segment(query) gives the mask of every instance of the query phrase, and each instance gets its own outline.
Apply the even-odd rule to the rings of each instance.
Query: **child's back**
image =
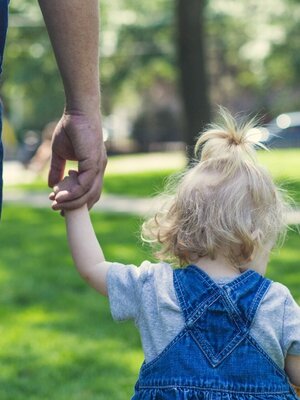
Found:
[[[217,283],[197,266],[191,266],[173,271],[168,264],[151,264],[146,262],[139,268],[114,264],[110,269],[108,276],[108,288],[112,313],[115,320],[134,319],[140,331],[146,360],[141,371],[134,399],[264,399],[296,399],[284,373],[284,360],[287,352],[300,355],[300,309],[294,302],[289,292],[283,285],[271,282],[254,271],[248,270],[234,279],[217,279]]]

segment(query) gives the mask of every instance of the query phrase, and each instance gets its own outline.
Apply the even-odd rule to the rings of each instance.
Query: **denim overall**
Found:
[[[0,75],[1,77],[2,67],[3,55],[6,36],[8,21],[8,6],[9,0],[0,0]],[[3,180],[2,176],[3,162],[3,149],[1,137],[2,131],[2,110],[1,101],[0,104],[0,214],[1,216],[2,202],[2,192]]]
[[[139,377],[132,400],[267,400],[298,399],[287,378],[285,372],[276,365],[250,334],[250,329],[254,318],[261,301],[268,290],[271,282],[254,271],[248,270],[237,278],[224,286],[219,286],[205,273],[195,266],[191,265],[184,269],[174,270],[174,285],[178,300],[185,319],[185,327],[155,359],[142,366]]]

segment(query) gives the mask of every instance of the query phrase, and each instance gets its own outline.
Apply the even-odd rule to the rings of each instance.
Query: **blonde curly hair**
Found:
[[[194,166],[186,171],[169,186],[163,196],[166,200],[157,214],[142,225],[142,239],[157,248],[156,256],[163,260],[177,261],[182,265],[205,256],[215,259],[219,252],[238,267],[248,260],[256,250],[262,249],[269,243],[275,244],[277,240],[286,230],[285,215],[287,204],[279,188],[277,188],[267,170],[257,162],[255,146],[265,147],[255,140],[257,132],[254,119],[240,125],[224,108],[220,112],[222,124],[212,124],[198,138],[195,149],[196,160]]]

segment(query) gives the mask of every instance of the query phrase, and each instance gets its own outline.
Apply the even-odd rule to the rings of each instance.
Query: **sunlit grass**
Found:
[[[276,149],[268,151],[258,151],[258,158],[261,163],[267,166],[273,175],[277,179],[300,180],[300,149]]]
[[[172,164],[172,168],[168,168],[168,154],[166,154],[166,168],[157,171],[157,166],[153,163],[153,171],[149,165],[148,170],[141,172],[143,161],[143,156],[139,155],[139,161],[136,166],[131,172],[117,173],[108,172],[105,176],[103,191],[105,193],[128,196],[147,197],[160,193],[165,185],[167,178],[171,173],[178,172],[183,164],[180,158],[178,169],[174,168],[174,160]],[[290,195],[296,202],[300,203],[300,149],[279,149],[281,150],[263,151],[258,151],[258,158],[271,172],[275,180],[282,188],[287,190]],[[29,184],[17,185],[20,188],[33,191],[47,190],[46,181],[38,177],[37,180]],[[127,158],[129,161],[131,156],[121,156],[117,157],[117,162],[128,164]]]
[[[0,303],[0,357],[1,363],[0,386],[0,398],[11,400],[55,399],[59,400],[74,399],[129,399],[143,358],[138,333],[130,322],[120,325],[114,323],[111,318],[107,300],[89,288],[81,280],[74,269],[67,247],[63,219],[51,211],[26,208],[5,208],[0,234],[1,251],[0,270]],[[95,215],[95,227],[101,233],[102,241],[108,258],[126,263],[142,261],[146,256],[143,250],[138,250],[136,235],[139,221],[131,216]]]
[[[0,361],[1,365],[0,384],[0,399],[11,400],[37,400],[44,399],[67,400],[129,400],[143,357],[138,333],[132,323],[117,324],[112,321],[107,300],[91,289],[79,278],[73,266],[67,246],[63,219],[49,210],[5,206],[0,232],[0,304]],[[138,235],[140,220],[136,217],[126,215],[102,214],[93,214],[92,219],[108,260],[139,264],[142,260],[150,258],[150,254],[146,247],[140,246]],[[268,276],[289,286],[296,299],[300,301],[299,236],[296,232],[290,232],[285,246],[273,255],[268,272]]]

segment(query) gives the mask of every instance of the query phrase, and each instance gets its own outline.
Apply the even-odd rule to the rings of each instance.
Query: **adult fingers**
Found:
[[[92,178],[92,180],[88,179],[88,185],[85,180],[79,179],[80,175],[77,176],[76,181],[66,192],[66,190],[56,191],[57,193],[55,199],[58,203],[72,202],[85,196],[90,192],[93,186],[94,182],[96,178],[96,174],[92,171],[91,170],[90,175]],[[83,173],[86,174],[88,173]]]
[[[49,187],[53,187],[55,185],[59,182],[60,182],[63,177],[65,168],[66,160],[61,157],[54,152],[52,154],[50,168],[48,176],[48,185]]]
[[[92,189],[91,189],[89,198],[87,203],[88,207],[88,209],[91,209],[95,203],[99,200],[101,195],[103,183],[103,176],[102,172],[100,172],[97,177],[97,178],[94,182]]]
[[[107,163],[107,158],[106,149],[103,143],[97,150],[97,153],[90,157],[79,161],[78,166],[78,178],[80,185],[88,190],[91,189],[95,181],[96,177],[99,178],[99,173],[103,176]]]
[[[88,203],[92,205],[99,200],[102,184],[104,171],[106,167],[107,162],[107,158],[105,148],[103,147],[99,156],[99,158],[96,162],[91,159],[86,159],[79,162],[79,171],[69,171],[70,177],[76,174],[76,177],[78,184],[74,184],[67,192],[59,192],[56,197],[55,200],[59,203],[73,202],[77,199],[83,198],[86,199],[86,194],[88,197]],[[79,204],[83,203],[83,201],[78,201]],[[70,209],[74,208],[72,204]]]

